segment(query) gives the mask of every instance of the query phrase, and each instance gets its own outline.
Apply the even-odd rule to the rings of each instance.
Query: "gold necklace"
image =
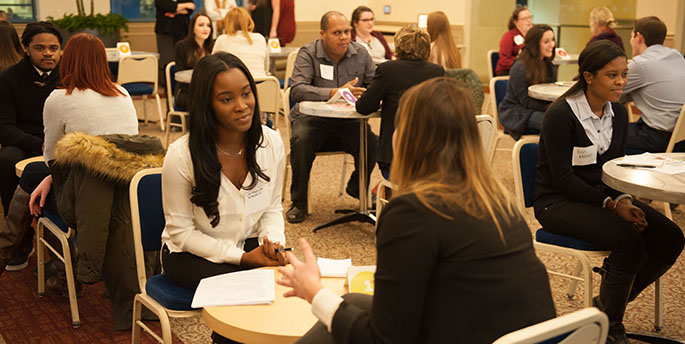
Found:
[[[228,156],[241,156],[243,152],[243,149],[241,149],[236,153],[230,153],[225,151],[217,144],[215,144],[216,148],[222,153]]]

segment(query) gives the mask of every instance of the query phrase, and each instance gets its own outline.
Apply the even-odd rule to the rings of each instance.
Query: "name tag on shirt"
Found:
[[[513,40],[516,45],[520,45],[524,43],[525,40],[523,36],[519,34],[514,37]]]
[[[597,155],[597,150],[596,146],[592,145],[587,147],[574,147],[573,150],[572,162],[572,166],[582,166],[591,165],[596,163]]]
[[[320,64],[320,73],[322,78],[326,80],[333,80],[334,76],[334,70],[333,66],[329,65]]]
[[[270,201],[268,193],[267,185],[263,183],[258,183],[256,187],[248,191],[245,197],[245,216],[259,211],[263,209],[268,205]]]

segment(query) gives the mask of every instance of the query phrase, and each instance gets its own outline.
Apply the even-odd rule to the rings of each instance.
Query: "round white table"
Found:
[[[293,343],[308,331],[318,320],[312,313],[310,304],[300,298],[294,297],[286,298],[282,295],[291,288],[288,288],[275,284],[275,299],[271,304],[263,305],[217,306],[203,308],[202,318],[210,329],[227,338],[243,343],[286,344]],[[340,296],[345,293],[344,278],[322,278],[322,284]],[[275,279],[280,278],[280,274],[276,271]]]
[[[575,84],[575,81],[561,81],[561,82],[538,84],[532,85],[528,87],[528,93],[529,97],[541,100],[550,101],[554,101],[558,98]]]
[[[623,158],[616,158],[604,164],[602,168],[602,179],[604,183],[616,190],[639,197],[653,200],[677,204],[685,204],[685,173],[681,174],[671,175],[640,168],[622,167],[617,165]],[[657,155],[680,160],[685,160],[685,153],[658,153]]]
[[[174,75],[174,79],[178,82],[187,83],[188,85],[191,81],[193,70],[194,69],[187,69],[189,70],[177,71]]]
[[[106,48],[107,58],[108,62],[119,62],[121,58],[117,50],[117,48]],[[141,55],[155,55],[158,59],[159,57],[159,53],[154,52],[136,51],[132,51],[131,54],[132,56]]]
[[[316,232],[320,229],[339,224],[355,221],[366,222],[374,225],[376,221],[375,215],[368,210],[367,197],[367,167],[366,160],[368,127],[367,123],[369,118],[380,117],[380,112],[376,112],[366,116],[357,113],[354,106],[346,103],[340,103],[330,104],[326,102],[314,101],[303,101],[299,103],[299,109],[303,114],[320,117],[346,119],[358,119],[360,124],[359,178],[359,191],[360,209],[344,216],[317,227],[312,231]]]

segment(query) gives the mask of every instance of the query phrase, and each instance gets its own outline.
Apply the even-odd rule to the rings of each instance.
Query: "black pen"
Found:
[[[274,249],[275,251],[275,253],[283,252],[288,251],[292,251],[292,248],[290,247],[286,247],[288,248],[278,248]]]
[[[649,165],[645,165],[629,164],[618,163],[617,166],[624,167],[641,168],[655,168],[656,166]]]

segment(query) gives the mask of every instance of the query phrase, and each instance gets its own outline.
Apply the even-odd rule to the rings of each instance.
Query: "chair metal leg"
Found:
[[[346,169],[348,160],[348,155],[346,154],[345,153],[344,157],[342,169],[341,178],[340,188],[339,192],[339,196],[341,196],[344,194],[345,186]]]
[[[70,307],[72,319],[72,324],[74,328],[80,327],[80,320],[78,306],[77,301],[75,281],[71,257],[70,249],[68,240],[66,236],[59,236],[59,239],[62,245],[62,249],[63,255],[62,259],[65,265],[66,276]]]
[[[654,284],[655,288],[654,296],[655,300],[655,322],[654,327],[656,331],[661,331],[663,327],[663,309],[662,286],[662,276],[656,280]]]
[[[157,106],[157,108],[159,116],[160,124],[162,132],[166,131],[165,130],[165,122],[164,115],[162,111],[161,105],[161,101],[158,93],[153,94],[155,95]]]
[[[572,300],[575,295],[575,291],[579,282],[578,280],[572,280],[571,285],[570,283],[569,289],[567,293],[567,297]],[[581,262],[579,262],[577,266],[576,271],[574,274],[575,276],[580,277],[582,270],[583,267]]]
[[[133,310],[132,329],[132,338],[131,343],[136,344],[140,342],[140,338],[141,328],[138,324],[139,321],[141,321],[141,315],[142,307],[137,294],[134,298]]]
[[[36,241],[37,263],[38,296],[44,296],[45,292],[45,255],[43,239],[44,233],[44,226],[41,221],[37,221],[36,232]]]
[[[142,96],[143,109],[144,119],[143,117],[144,123],[147,123],[146,103],[147,96],[145,95]]]

